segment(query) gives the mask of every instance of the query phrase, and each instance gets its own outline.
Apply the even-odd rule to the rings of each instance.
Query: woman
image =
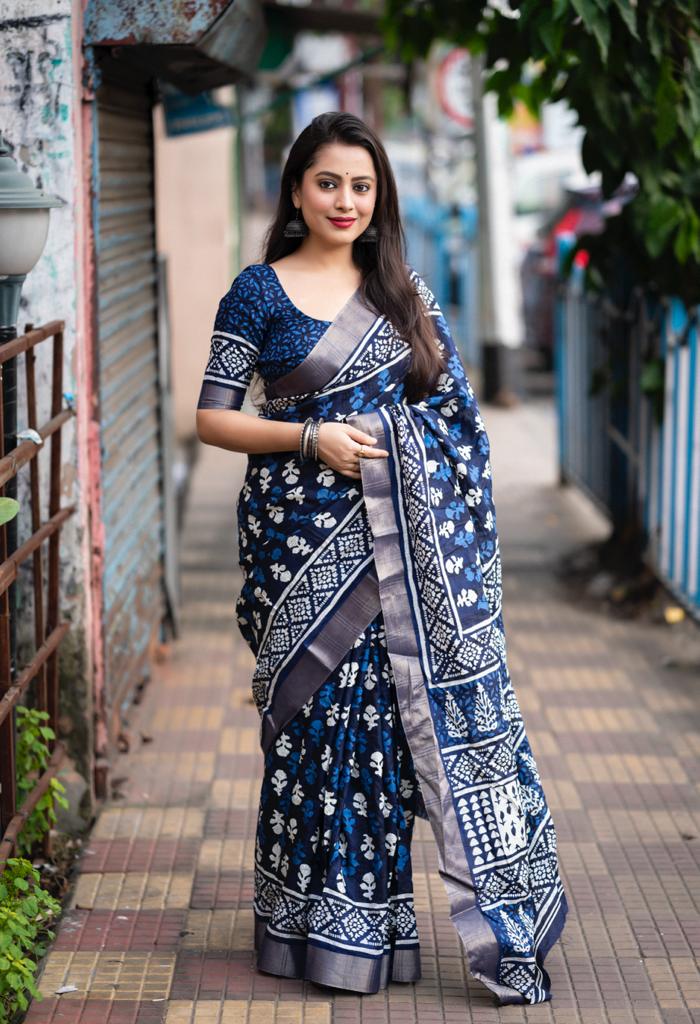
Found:
[[[453,921],[468,953],[470,969],[504,1003],[536,1003],[552,998],[543,959],[563,927],[568,906],[557,869],[556,836],[506,665],[498,546],[487,435],[471,387],[443,316],[428,286],[404,261],[405,244],[393,175],[381,140],[361,121],[345,112],[318,115],[293,144],[282,175],[279,206],[265,243],[265,262],[244,268],[219,306],[196,419],[201,441],[250,455],[238,506],[240,561],[245,580],[237,606],[239,629],[257,658],[252,688],[260,716],[264,763],[255,858],[255,942],[260,970],[359,992],[420,978],[419,945],[413,899],[410,847],[415,814],[431,822]],[[257,418],[239,411],[254,374],[265,386]]]

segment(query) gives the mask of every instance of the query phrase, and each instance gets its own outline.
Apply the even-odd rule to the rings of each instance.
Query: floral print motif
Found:
[[[280,734],[265,758],[255,848],[255,915],[267,923],[276,941],[305,939],[308,945],[365,957],[382,957],[386,947],[418,948],[413,898],[410,846],[418,799],[413,763],[399,717],[394,683],[385,643],[382,613],[358,637],[347,656]]]

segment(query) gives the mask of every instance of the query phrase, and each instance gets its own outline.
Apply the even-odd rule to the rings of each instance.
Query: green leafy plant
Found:
[[[35,982],[37,963],[46,951],[47,943],[55,938],[55,933],[47,927],[49,922],[60,913],[60,904],[40,886],[40,874],[27,859],[9,858],[4,871],[0,876],[0,1020],[3,1024],[12,1020],[17,1013],[27,1009],[30,998],[42,999]]]
[[[52,728],[44,724],[49,717],[48,712],[19,705],[16,709],[18,731],[16,757],[16,780],[19,807],[34,787],[37,780],[46,769],[50,756],[47,741],[56,737]],[[30,855],[36,843],[41,840],[55,823],[56,817],[54,801],[66,809],[69,805],[64,796],[65,786],[55,777],[49,781],[49,786],[27,819],[18,836],[17,849],[21,853]]]
[[[17,514],[19,510],[19,504],[15,499],[6,497],[0,497],[0,526],[3,525],[13,519]]]
[[[387,0],[382,23],[388,45],[405,60],[425,55],[434,39],[453,41],[483,55],[489,89],[497,92],[500,112],[506,116],[521,99],[536,113],[544,101],[567,100],[585,131],[581,157],[587,171],[601,171],[604,196],[609,197],[631,171],[638,179],[639,193],[617,216],[609,220],[604,236],[580,241],[591,252],[590,276],[602,282],[624,269],[635,282],[694,304],[700,299],[700,6],[691,0],[554,0],[549,5],[532,0],[492,0],[472,3],[456,0]]]

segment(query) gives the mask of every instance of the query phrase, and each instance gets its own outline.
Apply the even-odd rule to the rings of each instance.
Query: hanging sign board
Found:
[[[217,102],[208,90],[192,96],[162,82],[161,87],[166,133],[169,137],[194,133],[231,126],[233,122],[231,110]]]

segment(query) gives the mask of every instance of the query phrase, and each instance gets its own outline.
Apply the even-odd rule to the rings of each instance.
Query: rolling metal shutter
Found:
[[[122,81],[118,86],[104,81],[97,93],[96,249],[97,253],[99,399],[100,403],[104,548],[103,578],[105,693],[109,714],[109,732],[112,740],[119,730],[121,709],[129,702],[134,687],[147,677],[149,656],[164,614],[163,585],[163,479],[159,398],[158,305],[151,99],[144,84],[129,90]]]

